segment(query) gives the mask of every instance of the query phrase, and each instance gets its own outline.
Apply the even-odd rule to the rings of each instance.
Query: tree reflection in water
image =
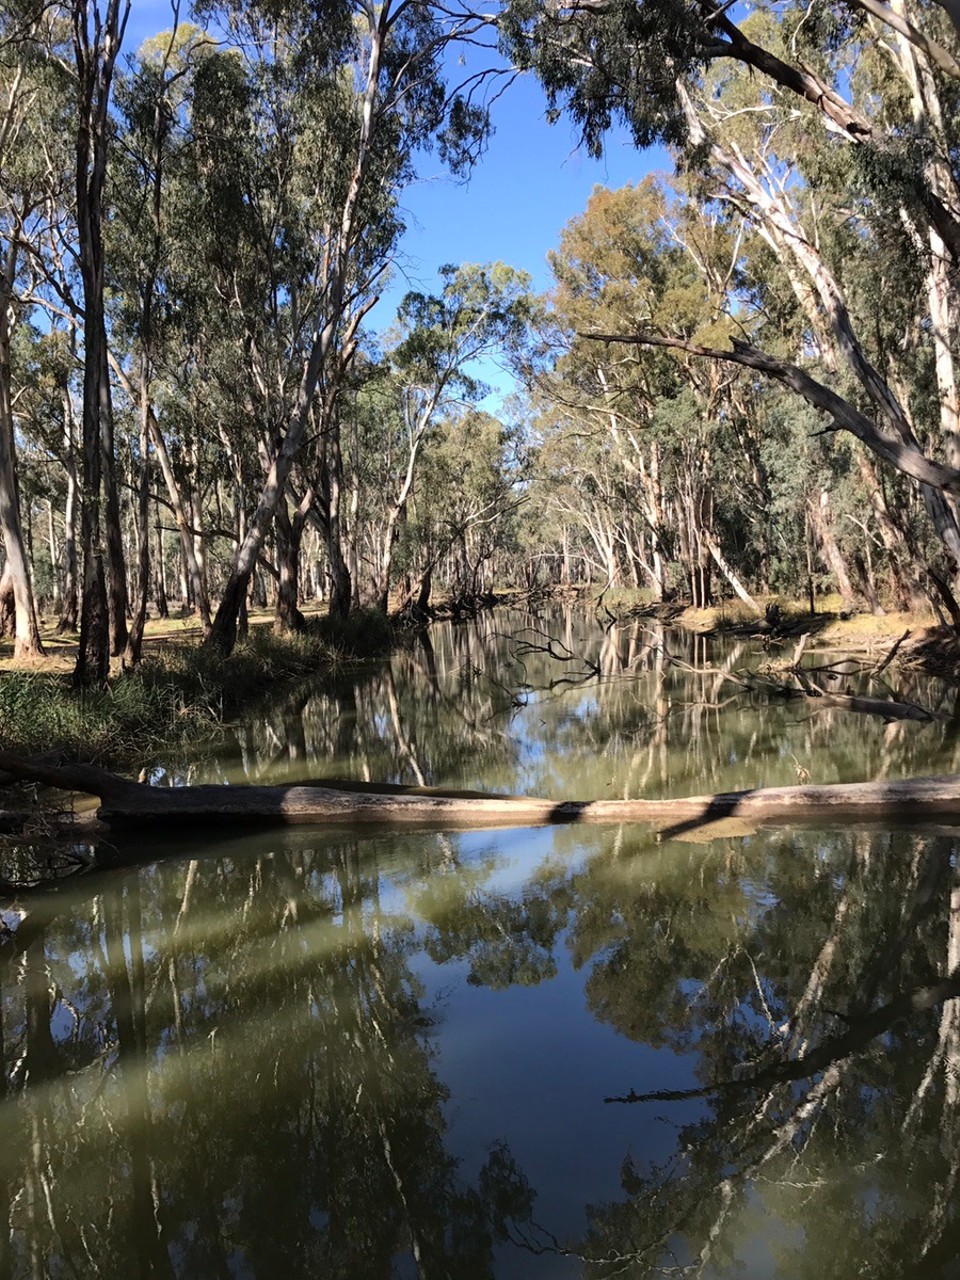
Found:
[[[960,892],[952,832],[764,832],[697,845],[655,840],[648,831],[563,828],[537,835],[229,836],[136,852],[140,870],[125,868],[122,846],[70,881],[18,897],[0,931],[0,1224],[0,1277],[43,1276],[639,1277],[669,1275],[777,1277],[950,1276],[957,1270],[960,1148]],[[661,794],[790,781],[799,759],[818,781],[957,769],[953,724],[885,726],[833,711],[812,715],[727,692],[722,669],[751,660],[741,648],[675,637],[643,623],[605,632],[565,617],[556,635],[596,673],[583,683],[535,651],[518,661],[502,620],[438,631],[434,648],[417,647],[352,679],[303,689],[236,732],[233,760],[194,760],[183,776],[290,779],[328,773],[556,795]],[[497,1029],[495,1049],[457,1056],[457,1035],[479,1012]],[[945,689],[912,678],[902,694],[949,710]],[[575,1167],[588,1125],[594,1125],[590,1172]],[[566,1046],[578,1069],[564,1074],[545,1058]],[[682,647],[706,669],[689,673],[670,660]],[[7,868],[38,861],[28,849]]]
[[[673,1263],[693,1275],[733,1273],[738,1258],[751,1257],[759,1275],[806,1276],[949,1274],[956,1256],[956,1085],[960,1063],[956,1029],[960,975],[956,961],[958,923],[954,838],[857,835],[817,845],[810,837],[770,837],[759,868],[752,850],[680,901],[655,889],[642,904],[617,896],[617,933],[599,944],[588,920],[574,935],[581,957],[602,955],[587,983],[591,1007],[635,1038],[695,1050],[700,1075],[708,1110],[679,1126],[675,1156],[661,1168],[628,1158],[622,1169],[623,1200],[594,1208],[584,1255],[632,1257],[636,1275]],[[623,1099],[635,1105],[656,1105],[658,1094]],[[611,919],[613,904],[594,901],[600,918]],[[606,1262],[589,1273],[608,1274]],[[820,855],[811,873],[810,852]]]
[[[422,992],[408,965],[414,926],[404,913],[380,905],[378,868],[356,844],[340,844],[328,850],[171,864],[121,878],[92,898],[39,899],[34,910],[52,917],[23,951],[9,947],[3,1008],[5,1101],[2,1112],[2,1197],[14,1236],[5,1274],[390,1276],[405,1255],[422,1275],[490,1276],[494,1242],[504,1234],[504,1215],[525,1217],[531,1197],[505,1146],[493,1145],[474,1185],[460,1177],[458,1161],[444,1151],[446,1090],[433,1071],[430,1030],[439,1015],[421,1004]]]
[[[295,781],[320,775],[537,794],[563,799],[699,793],[796,782],[798,764],[817,782],[847,781],[960,771],[956,689],[911,671],[897,674],[896,695],[934,709],[942,718],[931,724],[896,723],[745,691],[724,677],[777,656],[740,641],[675,632],[644,619],[604,629],[588,616],[559,612],[547,618],[505,609],[458,626],[446,624],[385,662],[320,680],[260,707],[210,756],[171,771],[184,781]],[[816,676],[827,690],[881,693],[864,675],[845,670]],[[544,650],[545,635],[554,636],[554,651],[574,656],[560,661]]]
[[[515,1276],[518,1252],[538,1256],[538,1274],[735,1274],[799,1276],[951,1274],[957,1242],[957,998],[958,883],[952,837],[897,834],[768,835],[696,848],[654,845],[638,834],[597,833],[586,858],[573,830],[554,832],[549,856],[531,858],[519,883],[496,837],[412,836],[267,847],[235,841],[218,856],[165,861],[137,872],[101,870],[75,880],[72,890],[25,899],[23,920],[3,947],[3,1084],[0,1204],[12,1230],[2,1275]],[[509,1147],[564,1140],[556,1134],[491,1131],[469,1161],[450,1145],[450,1115],[470,1104],[443,1081],[444,1015],[479,987],[494,993],[549,984],[561,970],[584,979],[564,1013],[572,1044],[608,1025],[635,1044],[665,1049],[615,1102],[631,1123],[603,1155],[621,1191],[583,1205],[585,1228],[551,1217],[552,1187],[529,1187]],[[585,1092],[557,1097],[558,1113],[595,1103],[620,1087],[598,1052]],[[634,1137],[666,1119],[678,1125],[672,1156],[646,1162]],[[701,1084],[678,1092],[666,1061],[689,1061]]]
[[[580,1257],[586,1275],[743,1274],[792,1276],[951,1275],[957,1247],[957,1121],[960,898],[953,837],[860,834],[758,836],[738,847],[719,843],[702,859],[678,858],[677,848],[632,858],[621,840],[570,876],[541,872],[506,902],[466,883],[463,901],[447,909],[427,944],[433,953],[468,955],[472,981],[530,980],[530,952],[547,957],[567,915],[565,939],[573,965],[586,972],[585,995],[592,1014],[634,1041],[692,1056],[703,1086],[685,1091],[655,1088],[608,1101],[648,1107],[649,1123],[679,1121],[675,1151],[667,1162],[651,1163],[621,1152],[621,1198],[588,1207],[589,1228],[580,1243],[561,1239],[550,1223],[515,1224],[511,1238],[534,1253]]]

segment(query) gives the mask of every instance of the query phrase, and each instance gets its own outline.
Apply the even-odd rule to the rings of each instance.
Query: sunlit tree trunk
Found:
[[[14,653],[17,658],[40,657],[43,653],[37,621],[27,555],[22,537],[16,467],[10,358],[12,289],[16,258],[16,245],[7,250],[0,274],[0,527],[6,559],[5,565],[12,587],[15,604]]]
[[[146,398],[141,405],[140,453],[141,457],[141,472],[138,491],[138,515],[137,522],[140,541],[137,570],[137,594],[136,605],[124,652],[124,664],[132,665],[140,661],[150,591],[151,569],[150,542],[150,490],[149,413]]]
[[[64,446],[63,462],[66,480],[64,511],[63,570],[61,593],[62,601],[58,632],[76,632],[78,624],[78,565],[77,542],[78,504],[79,493],[76,452],[75,423],[69,391],[64,391],[63,397],[64,417]]]
[[[916,611],[927,606],[927,599],[917,585],[916,569],[920,567],[915,551],[909,544],[902,529],[895,523],[895,514],[891,510],[871,457],[864,449],[857,447],[855,452],[861,477],[867,487],[877,527],[886,556],[893,596],[898,608]],[[903,563],[905,555],[914,561],[914,573],[909,573]]]
[[[205,636],[210,631],[210,609],[202,570],[197,558],[190,514],[180,488],[163,434],[155,418],[151,418],[151,434],[178,530],[184,575],[187,589],[182,592],[186,604],[190,595],[198,611]]]
[[[5,638],[13,635],[15,627],[15,602],[11,572],[5,564],[0,575],[0,636]]]
[[[164,533],[161,520],[159,503],[155,503],[154,511],[155,524],[154,528],[156,540],[155,575],[155,600],[159,618],[166,619],[169,615],[164,542]]]
[[[121,517],[115,448],[112,394],[107,357],[105,334],[102,352],[100,437],[102,456],[102,468],[104,535],[106,554],[106,579],[108,616],[111,656],[118,656],[124,652],[128,636],[127,615],[129,603],[121,521]]]
[[[360,608],[360,558],[359,535],[360,500],[359,436],[356,413],[354,414],[351,447],[353,462],[349,483],[349,495],[348,532],[346,560],[352,591],[351,608]]]
[[[377,595],[377,605],[384,613],[388,610],[391,585],[391,573],[394,550],[400,523],[404,515],[413,486],[417,460],[436,402],[436,398],[424,406],[415,423],[411,424],[409,449],[406,468],[398,491],[387,507],[380,544],[379,567],[380,578]]]
[[[831,526],[831,510],[828,490],[823,490],[819,496],[810,498],[808,505],[809,518],[823,562],[836,580],[844,609],[853,608],[856,599],[847,565],[834,536]]]
[[[960,405],[954,356],[960,299],[955,266],[951,264],[947,248],[938,230],[932,224],[927,231],[929,252],[928,257],[927,293],[940,406],[940,424],[948,462],[955,467],[960,466]],[[901,34],[891,42],[893,54],[910,89],[913,118],[919,135],[933,138],[935,150],[925,167],[927,181],[932,192],[948,208],[956,208],[959,193],[950,170],[941,101],[927,57]],[[892,0],[891,9],[905,17],[903,0]]]

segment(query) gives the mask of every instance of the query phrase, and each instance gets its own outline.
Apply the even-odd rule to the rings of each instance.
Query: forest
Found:
[[[278,630],[297,630],[309,601],[340,621],[361,608],[425,613],[437,593],[472,599],[496,587],[629,586],[651,603],[678,599],[700,607],[734,595],[759,614],[770,594],[807,600],[838,593],[844,610],[933,610],[945,624],[960,625],[960,402],[957,339],[960,310],[960,61],[950,5],[888,5],[872,0],[746,7],[658,0],[575,0],[567,6],[518,0],[491,13],[409,0],[199,4],[135,49],[124,43],[130,4],[5,0],[0,15],[0,524],[3,534],[0,627],[19,658],[43,653],[39,615],[79,638],[75,684],[102,685],[112,658],[137,663],[147,617],[190,610],[213,653],[231,653],[251,606],[272,608]],[[428,150],[461,178],[482,161],[499,100],[518,74],[538,76],[554,116],[574,121],[585,149],[599,154],[611,126],[627,127],[637,146],[669,145],[675,172],[595,192],[550,253],[553,288],[537,295],[527,274],[504,263],[438,265],[435,291],[409,291],[389,323],[369,321],[397,259],[403,196]],[[514,395],[489,396],[491,362],[510,371]]]
[[[495,0],[169,0],[0,0],[0,1280],[327,1276],[342,1280],[956,1279],[960,1230],[960,0]],[[626,141],[636,176],[600,185],[551,223],[548,278],[501,253],[407,269],[404,224],[427,165],[464,184],[491,164],[497,131],[533,85],[546,117],[594,159]],[[518,219],[547,219],[534,182],[497,195]],[[688,607],[713,622],[678,626]]]

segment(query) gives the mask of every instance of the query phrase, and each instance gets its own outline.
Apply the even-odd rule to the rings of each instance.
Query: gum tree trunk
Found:
[[[109,669],[110,631],[104,564],[102,501],[104,451],[112,454],[112,431],[104,305],[104,254],[102,236],[103,197],[109,139],[108,105],[113,73],[129,10],[129,0],[108,0],[104,11],[76,0],[72,7],[73,38],[79,93],[76,148],[77,226],[84,309],[83,321],[84,359],[82,435],[82,536],[85,555],[79,652],[73,678],[76,687],[105,685]],[[115,604],[119,600],[120,581],[114,582]],[[111,542],[119,535],[118,518]],[[118,549],[114,544],[111,555],[115,557]],[[122,595],[125,610],[125,588]]]
[[[63,396],[64,408],[64,456],[63,460],[66,476],[66,489],[64,513],[63,572],[61,617],[57,627],[58,633],[76,632],[78,625],[78,582],[77,525],[79,488],[78,484],[73,412],[68,393]]]
[[[312,495],[308,495],[291,517],[282,501],[277,510],[275,523],[276,557],[279,576],[274,624],[274,630],[278,632],[303,630],[305,619],[298,607],[300,556],[306,519],[306,511],[312,503]]]
[[[16,247],[11,245],[4,262],[0,287],[0,527],[5,555],[5,572],[12,586],[15,618],[14,633],[15,640],[14,657],[29,658],[42,656],[43,650],[38,629],[27,555],[24,547],[20,517],[15,452],[10,356],[10,314],[12,289],[16,258]]]
[[[124,651],[128,638],[127,615],[129,602],[122,534],[115,451],[112,397],[106,351],[106,339],[104,334],[102,353],[100,442],[102,454],[103,513],[107,571],[106,578],[108,605],[108,620],[111,656],[118,656]]]

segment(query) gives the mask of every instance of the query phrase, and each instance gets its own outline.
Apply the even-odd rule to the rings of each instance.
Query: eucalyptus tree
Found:
[[[462,94],[449,97],[444,86],[443,55],[453,41],[479,31],[484,20],[446,7],[391,2],[376,6],[364,0],[345,0],[324,8],[324,22],[318,23],[312,7],[293,4],[263,10],[293,48],[312,62],[311,75],[319,80],[329,112],[321,157],[314,153],[313,164],[328,200],[325,219],[309,245],[316,285],[311,307],[303,316],[304,341],[292,371],[291,392],[277,429],[258,503],[236,552],[209,640],[219,651],[229,651],[235,640],[237,620],[248,582],[284,495],[310,424],[316,420],[324,451],[318,460],[317,497],[330,562],[332,613],[343,614],[351,607],[349,573],[343,553],[340,506],[345,487],[338,410],[344,378],[355,356],[358,325],[376,297],[376,284],[390,260],[399,226],[393,212],[395,198],[411,176],[414,150],[439,140],[441,155],[455,167],[466,164],[481,141],[485,125],[485,113]],[[234,5],[221,10],[227,23],[249,22],[252,6]]]
[[[663,224],[665,197],[653,181],[617,191],[595,190],[583,214],[568,224],[550,261],[556,283],[551,296],[559,346],[551,371],[539,380],[543,465],[559,465],[558,477],[565,477],[550,499],[586,532],[609,585],[619,585],[623,560],[640,567],[638,584],[651,587],[657,600],[664,596],[668,536],[664,507],[662,439],[649,426],[659,396],[669,396],[677,364],[631,358],[579,338],[576,331],[588,327],[634,329],[666,315],[676,320],[676,297],[663,301],[671,273],[675,276],[675,292],[693,282],[692,305],[705,304],[705,294],[678,245],[670,245]],[[687,273],[683,282],[676,275],[678,269]]]
[[[723,122],[726,115],[743,107],[743,89],[735,80],[731,87],[735,95],[728,108],[722,89],[717,104],[704,100],[698,105],[687,96],[686,109],[692,142],[703,146],[721,176],[723,196],[755,223],[785,267],[790,282],[809,317],[812,328],[820,331],[821,349],[827,369],[847,371],[874,414],[880,435],[918,454],[922,448],[910,404],[882,368],[870,348],[870,328],[860,326],[842,279],[842,259],[831,260],[824,241],[810,225],[826,192],[811,200],[804,199],[805,186],[797,187],[796,178],[804,176],[788,160],[791,130],[781,127],[776,113],[748,139],[740,120],[735,134],[728,142],[719,139],[730,131]],[[925,485],[924,500],[950,564],[950,576],[955,578],[960,570],[960,531],[954,510],[939,488]],[[816,388],[808,387],[802,393],[816,405]],[[843,197],[838,192],[832,199],[839,205]],[[821,397],[819,407],[828,407]]]
[[[746,532],[760,562],[750,569],[764,578],[769,538],[766,516],[770,488],[760,449],[761,396],[744,378],[721,378],[689,361],[603,345],[589,338],[592,330],[644,330],[725,340],[743,322],[728,315],[732,295],[741,288],[742,241],[722,217],[692,217],[689,209],[652,180],[616,191],[597,188],[583,213],[564,228],[558,250],[550,258],[556,284],[551,297],[559,347],[549,372],[539,379],[541,474],[552,502],[585,531],[609,585],[619,584],[624,570],[658,599],[665,597],[670,562],[679,561],[695,605],[710,603],[712,574],[717,567],[749,602],[750,598],[730,562],[744,559]],[[551,468],[557,467],[558,486],[550,483]]]
[[[16,38],[31,66],[32,90],[28,132],[18,139],[17,164],[5,171],[12,184],[4,187],[30,197],[30,217],[21,217],[17,230],[18,251],[29,264],[32,281],[28,304],[48,312],[44,327],[64,322],[75,331],[83,368],[82,417],[82,503],[84,574],[80,653],[75,674],[76,684],[98,683],[106,677],[110,650],[120,652],[126,637],[126,585],[113,432],[111,390],[107,367],[107,330],[104,306],[105,255],[103,241],[109,144],[112,127],[111,88],[129,6],[122,3],[78,4],[33,6],[21,4],[10,6],[5,17],[20,21]],[[67,515],[71,530],[75,497],[72,475],[74,445],[66,438],[61,447],[68,458]],[[65,593],[64,624],[75,623],[71,590]],[[66,417],[67,430],[72,426],[72,402]],[[63,391],[70,398],[69,377]],[[24,182],[13,178],[20,169]]]
[[[914,131],[888,130],[849,99],[849,53],[864,36],[885,39],[893,33],[911,47],[918,62],[940,80],[960,81],[960,61],[946,46],[953,40],[945,15],[927,7],[920,17],[905,5],[889,6],[878,0],[840,0],[835,7],[814,13],[802,6],[786,12],[791,37],[772,45],[714,0],[684,7],[671,0],[573,0],[565,4],[549,4],[541,0],[512,0],[499,18],[504,41],[521,66],[535,70],[546,89],[554,112],[564,106],[582,128],[585,144],[597,154],[613,119],[622,118],[641,147],[660,139],[679,146],[687,141],[684,105],[685,88],[711,66],[734,63],[758,73],[777,95],[806,101],[822,117],[826,132],[861,151],[860,164],[878,189],[891,188],[939,232],[954,262],[960,257],[960,220],[918,167]]]
[[[104,298],[105,270],[103,228],[110,127],[110,98],[116,64],[130,9],[130,0],[106,0],[105,7],[74,0],[70,12],[77,79],[77,112],[75,142],[76,218],[83,300],[83,361],[82,470],[83,482],[82,531],[85,556],[79,652],[73,680],[79,687],[106,681],[110,649],[119,653],[126,643],[126,581],[119,527],[113,441],[113,419]],[[109,567],[109,605],[104,567],[104,553]]]
[[[556,107],[567,106],[595,151],[614,117],[624,118],[641,145],[659,138],[680,146],[691,165],[706,176],[705,194],[732,203],[770,244],[806,317],[811,344],[798,353],[805,364],[812,350],[822,353],[829,374],[841,369],[850,391],[843,395],[793,362],[750,347],[725,352],[717,346],[672,339],[666,345],[732,361],[775,378],[860,439],[868,449],[920,482],[946,563],[929,567],[948,609],[956,611],[952,582],[960,567],[960,531],[952,504],[960,479],[950,454],[955,395],[952,365],[956,339],[951,281],[941,264],[960,261],[952,105],[960,69],[948,46],[953,39],[943,14],[927,9],[921,19],[904,7],[852,3],[826,14],[791,9],[737,23],[727,8],[709,3],[685,10],[672,4],[608,0],[565,6],[539,5],[535,0],[509,7],[504,33],[521,59],[539,72]],[[836,218],[845,197],[853,196],[863,239],[904,229],[912,250],[902,260],[922,262],[936,365],[947,467],[934,460],[909,404],[871,352],[870,330],[857,321],[843,276],[842,259],[829,257],[818,234],[815,191],[836,182]],[[853,59],[863,35],[877,33],[885,37],[854,73]],[[822,144],[812,145],[818,112],[830,132]],[[875,63],[887,57],[883,75]]]
[[[523,426],[513,414],[492,414],[473,404],[449,403],[438,410],[416,459],[416,475],[403,511],[395,525],[391,561],[399,591],[396,608],[424,618],[435,583],[467,606],[488,586],[486,574],[498,572],[509,557],[508,580],[516,580],[517,514],[526,501],[528,447]],[[381,397],[377,404],[379,433],[370,422],[370,433],[351,443],[346,462],[352,497],[356,463],[363,466],[350,545],[358,541],[358,564],[369,560],[377,573],[370,580],[376,590],[382,581],[382,554],[387,523],[396,507],[384,503],[384,493],[398,494],[411,442],[402,429],[403,420],[395,399],[387,406]],[[393,424],[393,439],[383,441],[383,423]]]
[[[209,610],[194,537],[157,414],[157,373],[171,345],[168,337],[179,296],[169,231],[170,169],[175,171],[184,143],[184,117],[190,80],[211,42],[193,25],[176,22],[173,28],[144,43],[126,75],[120,79],[117,93],[119,142],[113,164],[112,213],[108,238],[110,280],[116,299],[111,311],[111,365],[138,418],[137,445],[130,451],[140,465],[136,481],[138,558],[136,604],[124,654],[126,662],[137,662],[141,650],[151,578],[150,532],[151,454],[156,449],[181,538],[184,561],[203,624],[209,628]]]
[[[411,591],[411,604],[426,608],[432,576],[442,577],[455,598],[469,604],[499,580],[516,583],[521,514],[529,501],[530,455],[523,406],[508,403],[495,414],[470,405],[445,416],[437,425],[437,438],[425,456],[408,533],[408,556],[416,572]]]
[[[223,302],[232,290],[227,274],[248,240],[233,223],[249,154],[250,90],[236,54],[219,46],[205,31],[191,23],[179,23],[142,44],[118,88],[118,139],[109,244],[111,282],[115,300],[111,312],[111,368],[138,420],[136,455],[139,463],[139,598],[127,657],[135,659],[141,637],[149,571],[149,536],[145,532],[153,455],[158,465],[179,539],[186,600],[196,610],[205,633],[211,628],[204,534],[203,469],[220,424],[236,416],[236,395],[221,411],[199,373],[200,365],[212,365],[211,349],[240,343],[231,311]],[[246,384],[234,356],[233,386]]]
[[[500,262],[482,266],[471,264],[441,267],[442,290],[433,296],[415,292],[407,295],[399,308],[397,341],[388,356],[397,399],[399,438],[389,442],[390,477],[377,553],[376,603],[385,612],[390,594],[393,552],[399,527],[412,493],[421,452],[437,420],[455,409],[478,401],[488,390],[478,378],[480,362],[497,358],[516,364],[523,360],[537,308],[528,276]]]
[[[30,572],[21,523],[14,422],[15,404],[11,350],[15,328],[25,308],[23,293],[29,290],[29,272],[24,270],[24,237],[49,184],[42,148],[37,145],[35,119],[46,93],[42,63],[36,58],[36,43],[46,20],[42,6],[5,4],[0,12],[0,171],[4,175],[0,191],[0,528],[5,556],[4,575],[14,599],[14,652],[17,657],[36,657],[43,653],[37,622]]]
[[[38,325],[24,321],[19,325],[13,347],[13,365],[16,400],[17,441],[21,467],[42,471],[47,508],[47,537],[51,574],[46,599],[60,608],[59,632],[74,633],[78,624],[79,548],[79,489],[77,465],[77,429],[74,388],[77,364],[72,331],[59,325],[44,331]],[[56,527],[59,522],[63,535],[58,536]],[[25,508],[28,530],[30,512]],[[60,517],[54,520],[54,504]]]

